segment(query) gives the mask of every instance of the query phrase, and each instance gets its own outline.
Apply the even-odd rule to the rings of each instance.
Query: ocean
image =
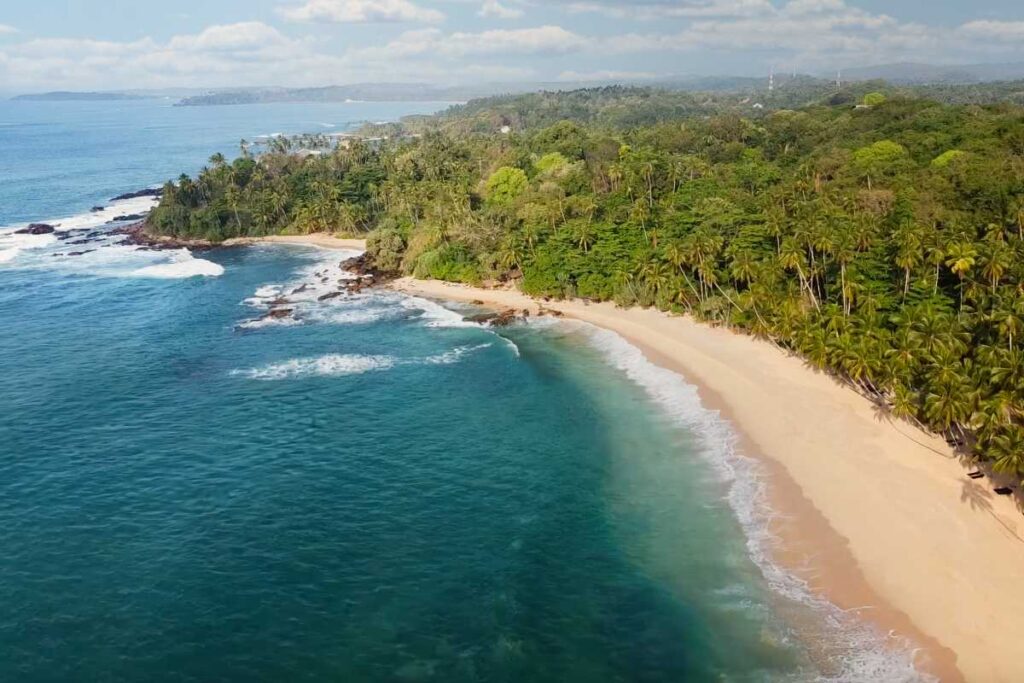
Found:
[[[212,153],[236,151],[239,140],[280,133],[329,132],[444,107],[438,103],[367,103],[185,108],[150,102],[0,102],[0,586],[0,680],[219,681],[917,681],[908,650],[819,599],[770,559],[769,516],[759,464],[736,450],[732,426],[704,406],[685,379],[656,367],[618,336],[580,323],[543,319],[497,331],[464,321],[466,309],[378,290],[318,301],[337,286],[345,253],[276,245],[188,253],[143,251],[119,244],[117,217],[147,211],[153,200],[109,198],[197,171]],[[76,250],[52,235],[15,235],[28,222],[46,222],[93,239]],[[269,302],[283,295],[295,302],[296,319],[266,320]]]

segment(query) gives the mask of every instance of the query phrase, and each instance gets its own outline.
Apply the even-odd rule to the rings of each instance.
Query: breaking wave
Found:
[[[155,197],[137,197],[112,202],[95,210],[68,217],[39,221],[55,228],[53,233],[36,235],[18,233],[26,224],[13,225],[0,228],[0,263],[12,268],[50,270],[71,274],[110,277],[176,279],[201,276],[214,277],[224,274],[223,267],[211,261],[195,258],[187,249],[164,251],[145,250],[133,245],[122,244],[124,236],[115,232],[114,228],[142,218],[157,204]]]
[[[385,355],[330,354],[316,357],[293,359],[256,368],[231,371],[232,376],[240,376],[256,380],[280,380],[313,377],[333,377],[363,374],[373,372],[389,370],[397,366],[422,365],[449,365],[459,362],[465,355],[490,347],[490,343],[481,345],[459,347],[437,355],[422,358],[400,359]]]

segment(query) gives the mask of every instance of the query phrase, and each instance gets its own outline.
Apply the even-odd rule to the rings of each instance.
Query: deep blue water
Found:
[[[753,478],[729,478],[727,427],[700,407],[685,381],[655,368],[619,339],[583,326],[550,322],[512,328],[498,336],[431,302],[379,292],[318,303],[315,295],[334,288],[342,255],[292,246],[213,251],[198,258],[134,252],[107,239],[82,257],[47,239],[14,242],[8,233],[0,287],[0,680],[221,681],[656,681],[877,680],[856,667],[885,666],[867,644],[837,643],[822,610],[783,595],[747,539],[752,530]],[[197,169],[214,150],[230,151],[237,138],[300,131],[433,110],[434,105],[322,105],[178,109],[147,103],[0,103],[0,226],[60,218],[64,227],[88,224],[88,209],[114,195]],[[297,302],[295,324],[260,323],[269,300],[283,295]],[[183,277],[182,264],[218,276]]]

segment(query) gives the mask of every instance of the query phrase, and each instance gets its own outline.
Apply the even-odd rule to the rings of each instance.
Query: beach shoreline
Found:
[[[612,303],[537,301],[513,289],[488,289],[406,278],[391,283],[390,288],[414,296],[539,313],[553,312],[615,332],[642,351],[650,362],[680,374],[697,387],[704,404],[726,416],[740,437],[743,451],[767,466],[770,502],[780,514],[771,529],[779,540],[776,560],[806,582],[814,593],[878,626],[882,633],[917,647],[916,667],[942,681],[1024,681],[1024,663],[1011,655],[1024,622],[1024,599],[1015,588],[1024,565],[1024,520],[1012,499],[996,496],[988,479],[975,482],[966,477],[967,468],[942,439],[882,417],[867,399],[765,341],[653,310],[616,308]]]
[[[276,235],[260,237],[233,238],[224,241],[217,246],[227,247],[248,246],[260,244],[276,244],[300,246],[310,246],[332,250],[365,250],[365,239],[341,238],[328,233],[314,233],[306,235]]]

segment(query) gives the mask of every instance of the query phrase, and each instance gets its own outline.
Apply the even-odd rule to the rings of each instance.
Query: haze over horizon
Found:
[[[92,2],[43,0],[31,4],[7,7],[0,14],[0,91],[16,91],[264,86],[300,87],[376,81],[460,84],[502,81],[593,81],[654,79],[683,75],[762,75],[772,68],[818,74],[836,68],[908,61],[949,65],[1024,61],[1024,24],[1019,7],[1009,0],[981,0],[971,3],[900,2],[898,9],[881,0],[562,0],[541,3],[535,0],[262,0],[209,3],[187,0],[172,5],[141,1],[112,12],[98,12]]]

